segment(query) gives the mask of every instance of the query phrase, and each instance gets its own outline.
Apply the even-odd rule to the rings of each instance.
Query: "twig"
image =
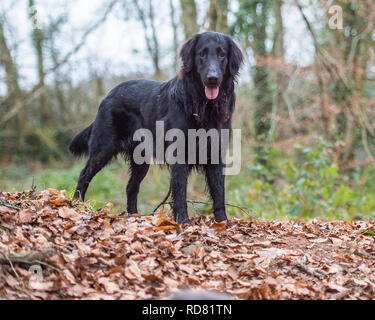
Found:
[[[252,210],[251,209],[247,207],[234,205],[229,203],[225,203],[225,206],[235,207],[235,208],[239,209],[246,214],[251,214],[248,212]],[[193,204],[200,204],[211,205],[213,204],[209,202],[199,201],[188,200],[185,202]],[[172,204],[172,202],[167,202],[164,204]],[[247,210],[249,211],[246,211]]]
[[[306,265],[306,261],[307,259],[305,255],[297,265],[297,267],[303,271],[308,274],[316,277],[320,279],[324,278],[324,275],[318,272],[313,270]]]
[[[305,21],[306,26],[310,33],[312,37],[316,53],[317,58],[319,58],[322,63],[325,67],[331,76],[334,81],[337,78],[341,80],[346,89],[351,88],[346,77],[337,67],[334,60],[327,52],[322,50],[320,46],[316,35],[314,31],[310,22],[305,14],[301,5],[298,0],[294,0],[294,1],[300,12],[304,21]]]
[[[54,66],[46,71],[47,73],[52,72],[56,70],[62,65],[69,61],[70,57],[74,55],[76,53],[82,48],[86,41],[86,40],[91,33],[96,30],[99,26],[105,22],[108,16],[111,12],[113,8],[118,1],[119,0],[113,0],[108,6],[105,10],[103,14],[100,19],[99,19],[91,26],[85,31],[82,37],[80,42],[70,51],[66,54],[64,58]]]
[[[0,122],[0,126],[4,125],[6,123],[12,118],[17,115],[20,109],[21,109],[27,105],[30,101],[39,97],[42,92],[45,88],[44,87],[41,83],[36,84],[31,90],[22,97],[22,99],[19,99],[13,107],[1,118]]]
[[[0,200],[0,206],[4,206],[15,210],[20,211],[21,209],[10,204],[10,203]]]
[[[171,201],[167,202],[166,201],[169,197],[170,193],[170,189],[167,195],[161,203],[154,209],[152,213],[143,215],[140,216],[149,216],[154,215],[159,208],[167,204],[170,205],[174,202]],[[247,207],[234,205],[229,203],[225,203],[225,206],[228,206],[236,208],[240,210],[244,213],[251,216],[250,212],[252,209]],[[201,201],[187,200],[186,202],[194,205],[195,204],[199,204],[212,205],[212,203],[208,202]],[[133,214],[126,216],[112,215],[110,214],[108,215],[112,217],[123,218],[129,218],[133,216],[135,215]]]
[[[198,212],[196,208],[194,203],[191,203],[194,211],[195,213],[199,213]]]
[[[14,267],[12,262],[8,256],[6,254],[5,256],[9,263],[14,273],[19,281],[20,281],[19,275],[18,274]]]
[[[37,262],[39,264],[44,265],[60,273],[61,273],[61,270],[53,266],[52,265],[45,262],[43,261],[37,260],[34,262]]]
[[[171,193],[171,188],[170,186],[168,192],[166,196],[163,200],[153,211],[154,214],[161,206],[165,204],[169,197]]]
[[[36,187],[34,179],[34,176],[32,176],[32,183],[31,187],[32,193],[33,195],[35,193]]]

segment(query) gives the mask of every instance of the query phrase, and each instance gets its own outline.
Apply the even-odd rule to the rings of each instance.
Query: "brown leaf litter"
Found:
[[[165,297],[178,289],[186,287],[220,291],[239,299],[375,299],[375,221],[324,221],[315,219],[307,222],[297,221],[273,221],[230,219],[230,224],[214,222],[211,217],[193,217],[191,225],[177,225],[170,216],[161,213],[150,216],[111,215],[112,204],[96,212],[91,211],[86,204],[68,199],[63,191],[49,189],[36,194],[32,191],[16,193],[0,192],[0,299],[157,299]]]

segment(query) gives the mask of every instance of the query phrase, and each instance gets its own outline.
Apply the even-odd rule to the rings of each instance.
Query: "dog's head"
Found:
[[[196,72],[199,76],[207,99],[212,100],[216,99],[219,94],[221,85],[224,78],[227,74],[233,77],[233,79],[237,76],[243,60],[243,56],[241,51],[230,36],[215,32],[204,32],[206,33],[196,34],[183,45],[181,49],[180,54],[183,64],[183,73]]]

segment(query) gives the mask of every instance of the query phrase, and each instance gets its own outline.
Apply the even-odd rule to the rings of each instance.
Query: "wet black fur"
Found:
[[[123,154],[130,163],[131,176],[126,189],[127,195],[127,212],[132,213],[137,213],[137,198],[140,184],[146,175],[149,168],[148,164],[137,165],[132,159],[133,150],[138,143],[133,141],[133,134],[137,129],[144,128],[151,130],[155,138],[155,122],[159,120],[164,121],[165,131],[174,128],[179,128],[187,135],[187,130],[203,128],[207,130],[212,128],[223,129],[231,129],[231,120],[235,105],[234,85],[243,57],[240,50],[229,36],[212,32],[208,32],[195,35],[183,45],[180,54],[183,64],[180,74],[167,82],[160,82],[145,80],[135,80],[123,82],[110,91],[101,103],[95,121],[75,137],[68,148],[75,156],[88,155],[89,159],[79,178],[77,188],[74,196],[83,200],[90,182],[95,175],[114,157],[118,154]],[[213,209],[216,222],[226,220],[225,205],[224,176],[221,171],[225,165],[221,160],[221,164],[210,164],[193,166],[180,164],[170,165],[171,181],[172,204],[175,220],[179,223],[189,222],[187,211],[186,196],[187,181],[189,173],[193,167],[202,170],[205,174],[207,185],[213,201]],[[225,59],[226,67],[222,75],[220,86],[219,96],[214,100],[208,100],[204,92],[203,75],[197,71],[196,62],[196,50],[198,42],[201,47],[207,43],[223,46],[227,55],[220,59]]]

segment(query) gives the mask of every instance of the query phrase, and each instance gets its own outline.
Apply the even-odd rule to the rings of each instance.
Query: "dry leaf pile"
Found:
[[[214,223],[211,217],[192,217],[193,225],[183,226],[177,225],[173,219],[162,214],[151,216],[131,216],[110,214],[111,205],[93,213],[85,204],[67,199],[64,192],[49,189],[36,194],[32,191],[20,193],[0,193],[0,299],[150,299],[161,298],[182,287],[196,287],[221,291],[240,299],[373,299],[375,295],[375,222],[352,221],[266,221],[231,219],[230,227],[223,223]]]

